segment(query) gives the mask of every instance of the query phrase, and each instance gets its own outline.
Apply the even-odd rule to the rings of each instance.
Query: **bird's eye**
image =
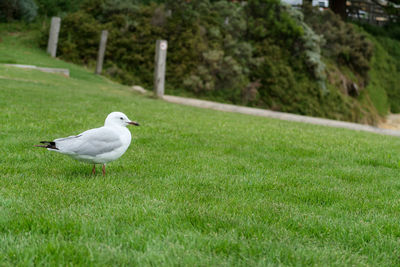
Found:
[[[120,120],[123,120],[123,117],[120,117]]]

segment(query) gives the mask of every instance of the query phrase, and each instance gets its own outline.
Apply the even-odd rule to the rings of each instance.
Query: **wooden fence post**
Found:
[[[155,62],[154,83],[154,92],[157,97],[162,97],[164,94],[165,73],[166,63],[167,45],[167,41],[165,40],[157,40],[156,42],[155,57]]]
[[[59,17],[52,17],[51,21],[51,25],[49,35],[47,50],[47,54],[48,53],[53,57],[57,56],[56,55],[58,40],[59,33],[61,20]]]
[[[102,70],[103,62],[106,46],[108,34],[108,32],[107,30],[103,30],[101,34],[101,37],[99,46],[97,62],[96,67],[95,73],[97,74],[101,74]]]

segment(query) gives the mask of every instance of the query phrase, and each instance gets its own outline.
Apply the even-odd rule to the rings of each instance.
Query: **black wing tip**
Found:
[[[45,144],[54,145],[55,147],[55,142],[53,141],[40,141],[40,143]]]

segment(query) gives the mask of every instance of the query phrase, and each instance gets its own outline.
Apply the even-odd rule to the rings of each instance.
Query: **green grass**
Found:
[[[375,37],[363,31],[371,42],[373,43],[374,49],[373,57],[371,59],[368,84],[365,89],[368,93],[370,99],[381,116],[385,116],[388,112],[395,113],[400,113],[400,62],[399,64],[400,56],[400,42],[396,40],[385,37]]]
[[[400,40],[397,40],[386,37],[377,37],[377,43],[382,46],[381,50],[384,49],[387,55],[385,58],[383,55],[381,56],[379,64],[383,67],[383,71],[381,75],[380,75],[384,85],[385,85],[385,88],[391,88],[387,90],[388,100],[390,104],[390,108],[392,113],[400,113],[400,56]],[[396,73],[398,75],[391,76],[392,73]],[[377,75],[374,72],[373,75]]]
[[[366,88],[366,92],[367,91],[373,103],[380,115],[384,116],[386,114],[390,111],[390,104],[387,93],[385,88],[395,89],[391,86],[388,86],[388,84],[393,78],[391,77],[396,71],[393,64],[389,66],[388,62],[391,60],[389,56],[379,43],[372,38],[369,39],[374,42],[374,54],[371,60],[371,69],[369,72],[370,80]]]
[[[325,266],[400,265],[400,200],[399,158],[400,142],[398,138],[214,111],[176,105],[137,95],[128,88],[108,81],[82,68],[49,57],[43,52],[23,41],[23,35],[10,35],[1,31],[0,57],[18,63],[71,68],[71,78],[36,71],[0,66],[0,266],[59,265],[103,266],[120,265],[172,265],[201,266],[238,265],[249,266],[282,265]],[[101,126],[107,114],[116,110],[122,111],[143,126],[131,128],[134,140],[123,158],[108,165],[106,177],[90,175],[91,167],[62,155],[33,147],[38,141],[76,134],[90,128]]]

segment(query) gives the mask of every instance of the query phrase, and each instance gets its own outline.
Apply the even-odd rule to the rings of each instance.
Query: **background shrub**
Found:
[[[316,33],[322,36],[325,40],[323,47],[323,55],[336,61],[338,65],[346,65],[366,80],[368,76],[368,72],[370,68],[369,63],[372,56],[373,48],[372,43],[367,39],[365,35],[354,29],[353,25],[342,21],[338,15],[329,10],[321,12],[316,8],[314,8],[309,5],[305,5],[303,9],[305,14],[305,22],[310,25]]]
[[[277,0],[250,0],[245,4],[228,1],[213,1],[205,0],[191,1],[181,0],[149,1],[145,4],[141,1],[99,0],[87,0],[80,4],[80,10],[65,15],[61,28],[59,55],[64,59],[92,66],[95,62],[101,30],[107,29],[109,33],[104,66],[105,74],[120,82],[130,85],[138,84],[151,89],[153,82],[155,40],[160,39],[168,40],[166,91],[171,94],[181,94],[219,101],[265,108],[276,110],[344,120],[377,123],[378,111],[374,105],[385,107],[377,102],[362,100],[377,92],[386,94],[388,83],[374,83],[386,87],[378,90],[362,90],[368,85],[374,48],[368,37],[358,28],[344,22],[331,12],[320,12],[306,6],[304,10],[306,16],[288,6],[284,6]],[[380,75],[373,75],[375,80]]]
[[[26,22],[30,22],[34,20],[37,15],[37,10],[38,8],[34,1],[35,0],[0,0],[0,22],[8,22],[14,20],[22,20]]]

